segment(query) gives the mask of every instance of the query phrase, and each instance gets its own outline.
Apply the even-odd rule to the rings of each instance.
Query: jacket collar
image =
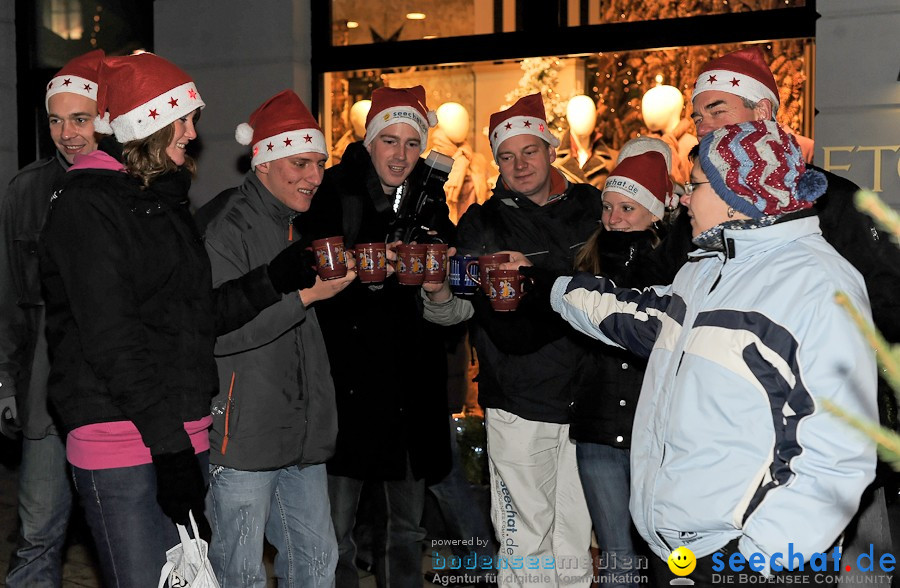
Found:
[[[511,190],[500,175],[492,197],[499,197],[500,201],[508,206],[515,208],[532,209],[537,209],[542,207],[534,203],[529,198]],[[567,198],[570,192],[572,185],[557,168],[551,166],[550,171],[551,177],[550,196],[547,202],[544,206],[549,205]]]
[[[786,215],[777,222],[769,226],[745,230],[724,229],[723,238],[725,245],[725,253],[700,249],[690,253],[689,257],[693,258],[708,257],[712,255],[719,255],[738,262],[748,259],[808,236],[821,233],[818,216],[807,211]]]
[[[255,196],[259,201],[262,206],[263,210],[273,218],[280,221],[290,221],[300,213],[288,207],[274,196],[262,183],[252,170],[246,173],[242,189],[246,194]]]

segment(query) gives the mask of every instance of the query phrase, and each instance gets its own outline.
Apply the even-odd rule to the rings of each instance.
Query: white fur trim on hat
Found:
[[[73,75],[55,76],[48,85],[45,100],[45,107],[49,113],[49,98],[54,95],[59,93],[66,92],[81,95],[97,102],[98,83],[85,78]]]
[[[709,70],[700,74],[695,84],[692,95],[692,101],[702,92],[713,90],[729,93],[745,98],[755,103],[762,99],[769,99],[774,110],[778,108],[779,100],[769,87],[749,75],[727,70]]]
[[[324,154],[327,158],[329,154],[326,144],[324,134],[318,129],[308,128],[288,131],[269,137],[257,142],[253,147],[251,164],[253,168],[260,164],[295,155],[312,152]]]
[[[528,116],[514,116],[504,120],[493,129],[490,136],[490,142],[495,160],[497,159],[498,150],[504,141],[515,136],[525,134],[530,134],[538,137],[546,141],[550,146],[555,148],[559,146],[559,140],[550,132],[548,123],[541,118]]]
[[[665,211],[665,207],[663,203],[654,196],[652,192],[640,183],[631,178],[623,176],[611,175],[606,180],[602,194],[609,192],[614,192],[622,194],[632,199],[642,206],[646,208],[650,213],[658,218],[663,218]]]
[[[368,146],[385,128],[394,124],[401,123],[411,126],[417,131],[420,137],[420,154],[425,150],[428,137],[429,123],[430,119],[426,120],[419,111],[410,106],[397,106],[383,110],[373,117],[366,128],[366,135],[364,139],[364,145]]]
[[[193,82],[188,82],[166,92],[131,110],[116,117],[110,124],[115,133],[116,139],[122,143],[145,138],[197,109],[206,106]]]

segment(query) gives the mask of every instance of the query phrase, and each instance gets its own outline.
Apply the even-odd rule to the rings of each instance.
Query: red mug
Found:
[[[397,254],[397,260],[396,271],[399,283],[405,285],[422,285],[425,278],[425,267],[426,245],[422,244],[402,244],[397,246],[396,250]]]
[[[470,270],[471,266],[476,264],[469,263],[466,268],[466,275],[473,281],[479,284],[486,295],[490,296],[490,284],[489,279],[490,273],[494,270],[499,269],[500,264],[510,262],[509,254],[502,253],[487,255],[477,257],[477,266],[479,270],[477,274],[473,275]]]
[[[489,286],[489,295],[492,308],[496,311],[515,311],[517,308],[522,295],[522,284],[525,277],[520,274],[518,269],[495,269],[490,272],[488,280]]]
[[[369,243],[357,244],[355,251],[356,253],[356,269],[360,282],[365,283],[376,283],[386,280],[387,269],[386,244],[382,242]]]
[[[437,244],[426,244],[425,266],[424,283],[441,283],[446,279],[448,258],[447,260],[448,244],[435,243]]]
[[[316,259],[317,273],[322,280],[330,280],[345,277],[347,273],[347,259],[344,248],[343,240],[343,236],[335,236],[316,240],[312,242],[313,251]]]

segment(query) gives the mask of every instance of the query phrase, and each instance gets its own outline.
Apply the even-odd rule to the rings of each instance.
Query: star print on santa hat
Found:
[[[95,50],[74,58],[63,66],[48,83],[45,96],[45,105],[49,112],[49,101],[52,96],[61,92],[71,93],[83,96],[95,101],[98,99],[98,86],[100,78],[100,71],[105,55],[102,50]]]
[[[254,169],[260,164],[304,153],[319,153],[328,156],[324,135],[315,119],[293,90],[284,90],[267,100],[250,115],[248,122],[238,125],[235,132],[236,141],[244,145],[254,144],[251,165]]]
[[[754,104],[765,98],[770,101],[774,115],[779,104],[779,90],[772,73],[765,61],[765,57],[759,46],[751,46],[711,60],[700,69],[692,94],[692,102],[700,93],[708,91],[720,91],[736,95]]]
[[[188,93],[190,98],[193,100],[197,98],[197,93],[195,90],[191,89],[189,89]]]
[[[109,124],[119,142],[123,143],[146,138],[174,123],[191,115],[196,110],[205,106],[190,76],[174,64],[152,53],[109,57],[104,61],[103,82],[111,91],[101,93],[107,104],[97,104],[100,109],[108,109],[111,120]],[[192,101],[188,99],[190,91],[194,91],[198,98]]]
[[[498,149],[506,139],[523,134],[528,134],[536,136],[542,139],[551,147],[559,146],[559,140],[549,131],[544,104],[540,94],[536,93],[520,99],[508,109],[492,114],[490,118],[489,127],[491,131],[491,147],[495,158],[497,157]]]

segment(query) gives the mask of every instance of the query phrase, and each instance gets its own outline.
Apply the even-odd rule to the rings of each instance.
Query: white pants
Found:
[[[491,514],[499,545],[498,586],[589,586],[593,575],[590,551],[591,520],[577,470],[575,445],[569,438],[569,426],[526,420],[504,410],[488,408],[486,412],[486,426],[492,495],[491,500]]]

